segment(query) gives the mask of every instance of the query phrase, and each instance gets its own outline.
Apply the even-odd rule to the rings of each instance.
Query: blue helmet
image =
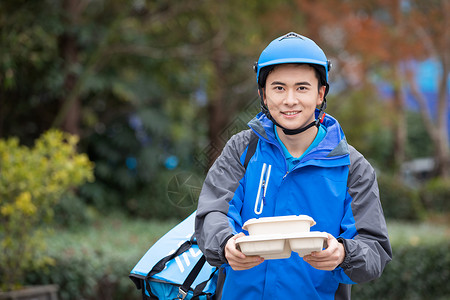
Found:
[[[258,83],[260,70],[264,67],[272,65],[291,63],[304,63],[316,65],[323,67],[324,69],[325,82],[328,83],[328,75],[331,65],[321,48],[312,40],[304,36],[298,34],[294,32],[291,32],[274,40],[264,49],[260,56],[258,61],[254,66],[254,71],[258,74],[256,75]]]

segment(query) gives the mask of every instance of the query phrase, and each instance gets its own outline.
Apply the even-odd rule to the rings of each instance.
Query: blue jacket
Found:
[[[328,132],[321,142],[301,159],[299,163],[289,172],[282,149],[275,136],[272,122],[261,113],[248,124],[251,128],[232,137],[208,173],[199,200],[196,221],[196,235],[199,246],[210,264],[219,266],[227,263],[224,254],[224,246],[230,237],[242,231],[243,223],[252,218],[289,215],[309,215],[318,223],[310,230],[330,233],[344,244],[346,255],[343,263],[333,271],[324,271],[313,268],[294,252],[289,259],[267,260],[253,268],[243,271],[235,271],[227,264],[224,269],[223,299],[350,299],[350,284],[368,281],[380,276],[385,266],[392,256],[385,222],[380,203],[375,173],[366,159],[347,143],[344,134],[337,120],[327,115],[323,124]],[[260,137],[257,148],[246,170],[243,166],[251,129]],[[265,180],[265,186],[261,184],[261,175]]]

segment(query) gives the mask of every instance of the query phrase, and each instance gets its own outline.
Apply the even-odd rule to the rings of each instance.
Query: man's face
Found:
[[[314,69],[308,65],[300,64],[281,64],[274,68],[267,78],[264,93],[264,101],[275,121],[285,128],[290,129],[295,129],[306,126],[315,119],[314,113],[316,107],[322,103],[325,90],[324,85],[318,92],[318,81]]]

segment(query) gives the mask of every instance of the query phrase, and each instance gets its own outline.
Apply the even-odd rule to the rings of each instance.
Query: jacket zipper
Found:
[[[255,202],[254,213],[258,215],[262,214],[263,209],[264,204],[265,206],[265,198],[270,177],[271,169],[271,165],[269,164],[264,163],[262,167],[259,186],[258,191]]]

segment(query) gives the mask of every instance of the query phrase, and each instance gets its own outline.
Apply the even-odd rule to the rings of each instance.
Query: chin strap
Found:
[[[327,107],[325,95],[323,101],[319,109],[319,114],[317,119],[306,126],[295,129],[289,129],[285,128],[282,126],[277,122],[275,120],[271,115],[267,107],[264,103],[263,96],[263,92],[261,88],[260,89],[260,96],[261,100],[260,104],[262,112],[266,115],[268,119],[272,121],[276,126],[281,128],[286,135],[293,135],[301,133],[312,127],[316,126],[318,128],[323,121],[325,117],[326,113],[324,111]],[[328,88],[327,86],[327,90],[328,92]]]

